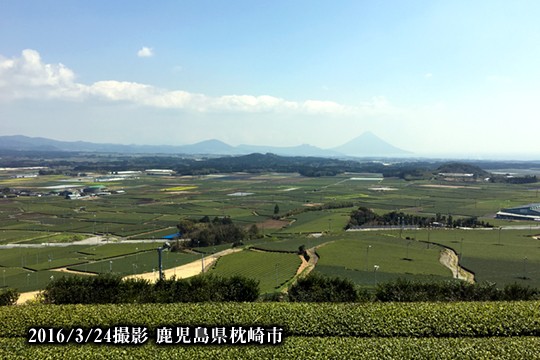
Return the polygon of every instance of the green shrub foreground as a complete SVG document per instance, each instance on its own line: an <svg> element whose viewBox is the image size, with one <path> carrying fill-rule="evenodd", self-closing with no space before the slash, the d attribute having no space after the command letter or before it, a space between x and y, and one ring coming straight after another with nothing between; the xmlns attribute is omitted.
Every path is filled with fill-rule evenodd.
<svg viewBox="0 0 540 360"><path fill-rule="evenodd" d="M35 326L62 327L106 327L119 325L132 326L146 326L152 331L159 326L171 324L177 326L237 326L281 326L289 336L416 337L445 337L540 336L540 301L517 302L396 303L206 303L73 305L33 305L0 307L0 337L17 337L26 336L28 327Z"/></svg>
<svg viewBox="0 0 540 360"><path fill-rule="evenodd" d="M299 358L340 359L346 358L367 359L535 359L540 353L540 301L517 302L387 303L216 303L65 305L33 305L0 307L0 358L13 359L60 359L83 358L101 359L124 358L234 359ZM157 345L153 339L155 328L162 326L279 326L285 330L283 345L237 345ZM75 344L59 345L30 345L25 341L29 328L42 326L68 329L76 327L93 328L121 326L147 326L151 338L144 346Z"/></svg>
<svg viewBox="0 0 540 360"><path fill-rule="evenodd" d="M338 337L290 337L281 346L161 346L149 344L138 347L126 346L63 345L59 346L51 345L28 346L22 338L8 339L0 339L0 358L11 359L128 359L241 359L445 359L537 359L540 352L540 338L534 337L504 338L364 338Z"/></svg>

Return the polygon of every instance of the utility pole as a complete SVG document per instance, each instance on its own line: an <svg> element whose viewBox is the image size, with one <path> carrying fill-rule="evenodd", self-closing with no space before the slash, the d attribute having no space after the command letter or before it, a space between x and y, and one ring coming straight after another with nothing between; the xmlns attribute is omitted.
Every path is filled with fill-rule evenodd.
<svg viewBox="0 0 540 360"><path fill-rule="evenodd" d="M369 249L371 248L371 245L368 245L366 249L366 263L365 268L367 272L368 270Z"/></svg>
<svg viewBox="0 0 540 360"><path fill-rule="evenodd" d="M163 271L162 262L162 251L168 249L170 249L170 245L167 241L163 246L157 248L158 256L158 264L159 276L159 280L164 280L165 278Z"/></svg>

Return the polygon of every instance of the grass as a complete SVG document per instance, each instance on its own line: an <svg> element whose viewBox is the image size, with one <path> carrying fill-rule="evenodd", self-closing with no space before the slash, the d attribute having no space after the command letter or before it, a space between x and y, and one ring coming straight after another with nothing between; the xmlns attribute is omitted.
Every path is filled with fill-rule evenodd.
<svg viewBox="0 0 540 360"><path fill-rule="evenodd" d="M474 271L477 281L490 281L502 286L515 283L537 287L540 287L540 241L533 239L531 235L538 234L538 230L494 230L481 231L461 230L444 231L444 230L431 231L429 237L431 241L453 248L457 253L461 253L461 262L463 266ZM427 240L428 234L425 230L417 233L419 239Z"/></svg>
<svg viewBox="0 0 540 360"><path fill-rule="evenodd" d="M85 272L100 273L107 273L111 272L123 275L128 275L141 273L154 272L158 272L158 256L157 251L145 251L140 253L122 256L116 258L93 262L69 267L70 270ZM163 252L162 265L164 269L180 266L200 259L200 255L172 252Z"/></svg>
<svg viewBox="0 0 540 360"><path fill-rule="evenodd" d="M236 253L220 258L212 269L211 273L224 276L240 275L256 279L259 283L261 293L271 293L276 291L294 276L301 263L298 255L281 253L250 251L252 250L246 250Z"/></svg>
<svg viewBox="0 0 540 360"><path fill-rule="evenodd" d="M304 245L306 249L311 248L330 241L334 241L335 237L324 235L326 236L316 237L306 236L292 235L294 236L289 236L281 240L269 241L260 244L254 245L258 248L271 251L298 251L300 246Z"/></svg>
<svg viewBox="0 0 540 360"><path fill-rule="evenodd" d="M428 248L425 244L414 241L409 241L397 238L398 232L391 236L364 232L349 234L338 240L321 246L316 250L320 257L315 269L323 274L335 276L339 275L344 276L363 286L371 286L380 281L390 280L405 275L418 279L425 278L433 278L452 279L451 271L438 262L441 248L432 245Z"/></svg>
<svg viewBox="0 0 540 360"><path fill-rule="evenodd" d="M26 267L31 267L49 260L62 259L82 259L83 255L78 252L84 250L88 246L72 245L73 246L57 247L23 248L1 249L0 254L0 266L7 267L17 267L21 268Z"/></svg>
<svg viewBox="0 0 540 360"><path fill-rule="evenodd" d="M344 233L343 229L350 213L356 206L367 206L380 213L396 210L432 217L436 214L459 216L476 216L497 226L523 224L491 218L501 208L540 201L528 185L477 183L448 183L424 180L408 182L396 179L385 179L381 181L351 181L350 177L361 177L365 175L344 174L333 177L307 178L291 174L232 174L222 177L207 177L163 178L146 176L105 186L125 190L125 194L102 197L91 200L67 200L57 196L27 197L0 199L0 244L64 242L97 234L112 234L112 238L155 239L175 232L178 221L183 218L230 216L235 222L247 226L254 223L261 223L273 216L274 205L279 204L281 216L291 210L305 209L308 204L348 201L355 203L353 208L302 212L285 220L296 220L284 229L264 229L265 238L252 242L265 249L295 251L303 244L308 248L330 241L353 241L347 245L354 251L340 250L338 245L327 245L330 250L337 246L336 254L328 257L323 246L318 270L327 273L342 273L360 283L370 284L396 274L417 277L427 276L448 277L433 270L437 265L437 255L430 254L428 266L424 264L424 251L414 243L409 248L411 261L400 260L406 256L406 243L398 241L398 233L390 231L365 235ZM493 281L502 285L515 282L540 287L538 242L526 237L534 232L502 231L502 245L498 245L498 232L462 232L457 231L430 232L430 240L463 252L462 261L464 266L474 271L479 281ZM89 251L82 255L68 248L60 249L45 248L40 251L28 249L0 249L0 265L10 269L26 267L43 271L52 267L101 260L111 257L129 257L139 251L155 249L156 244L127 246L112 244ZM4 179L1 183L6 187L45 191L43 187L70 183L73 179L56 175L25 179ZM381 267L377 274L363 266L365 246L372 244L368 259ZM402 235L427 240L427 230L406 232ZM226 195L238 191L254 193L250 196L234 197ZM374 185L397 189L393 191L374 191ZM306 238L307 233L325 233L322 238ZM460 188L428 187L423 185L458 185ZM147 265L150 270L156 265L150 254ZM134 271L131 263L123 271ZM384 257L395 259L385 264ZM200 251L212 253L212 247ZM280 240L268 241L270 237Z"/></svg>
<svg viewBox="0 0 540 360"><path fill-rule="evenodd" d="M290 225L280 231L286 233L310 233L340 231L343 229L349 220L350 213L354 208L347 208L345 209L314 211L310 211L292 216L296 220Z"/></svg>

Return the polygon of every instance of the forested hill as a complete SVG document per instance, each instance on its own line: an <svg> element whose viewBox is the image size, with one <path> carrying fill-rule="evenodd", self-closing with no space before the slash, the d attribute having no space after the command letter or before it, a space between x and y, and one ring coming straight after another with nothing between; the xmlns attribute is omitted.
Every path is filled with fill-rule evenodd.
<svg viewBox="0 0 540 360"><path fill-rule="evenodd" d="M494 181L515 182L523 178L513 177L509 179L500 176L496 177L475 165L493 166L491 168L511 168L514 163L502 162L488 162L476 163L472 161L466 162L444 162L440 160L398 160L385 163L378 161L341 160L336 158L279 156L271 153L262 154L256 153L241 156L209 157L186 157L177 155L123 154L111 154L80 152L48 152L0 150L0 168L44 167L40 172L44 174L73 174L85 172L114 173L118 171L156 169L170 169L181 175L199 175L238 172L257 173L272 172L299 173L304 176L333 176L344 172L381 174L385 177L395 177L407 180L429 179L441 173L466 174L475 174L477 179L489 177ZM525 177L524 182L537 182L536 177ZM529 162L529 166L540 168L540 163Z"/></svg>
<svg viewBox="0 0 540 360"><path fill-rule="evenodd" d="M488 176L491 174L478 166L466 163L458 162L452 162L448 163L442 165L437 168L436 173L443 173L466 174L473 174L475 177Z"/></svg>
<svg viewBox="0 0 540 360"><path fill-rule="evenodd" d="M348 171L353 172L374 166L372 163L360 163L356 161L346 161L334 159L314 157L286 157L273 154L261 154L255 153L249 155L233 157L227 157L210 159L193 163L179 164L174 169L179 173L185 174L190 173L199 174L219 172L248 172L253 173L273 171L274 172L298 172L305 176L331 176ZM375 166L375 170L379 167Z"/></svg>
<svg viewBox="0 0 540 360"><path fill-rule="evenodd" d="M440 164L427 161L411 161L386 164L376 161L360 161L318 157L297 157L281 156L269 153L265 154L255 153L242 156L230 156L215 158L201 158L164 155L138 155L62 152L44 152L0 151L0 167L30 167L37 166L50 168L41 170L42 173L97 172L109 173L118 171L156 169L170 169L181 175L199 175L236 172L246 172L250 173L273 172L299 173L305 176L332 176L346 172L376 173L388 177L399 177L406 178L428 175Z"/></svg>

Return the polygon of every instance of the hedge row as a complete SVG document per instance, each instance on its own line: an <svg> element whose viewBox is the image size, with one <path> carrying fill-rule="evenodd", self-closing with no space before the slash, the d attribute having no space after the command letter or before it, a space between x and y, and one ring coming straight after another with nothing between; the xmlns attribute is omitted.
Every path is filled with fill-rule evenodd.
<svg viewBox="0 0 540 360"><path fill-rule="evenodd" d="M475 283L473 284L462 281L432 282L417 282L404 279L398 279L394 281L378 284L375 290L374 298L378 301L391 301L404 302L427 301L504 301L533 300L540 299L540 290L518 284L510 284L501 289L497 288L495 283Z"/></svg>
<svg viewBox="0 0 540 360"><path fill-rule="evenodd" d="M140 279L123 279L119 276L106 274L93 277L63 277L49 283L43 293L43 301L47 304L94 304L147 303L200 302L256 301L259 296L259 290L258 281L239 276L233 276L229 278L206 274L185 279L174 279L160 280L155 283Z"/></svg>
<svg viewBox="0 0 540 360"><path fill-rule="evenodd" d="M327 337L288 337L281 346L160 346L149 343L143 346L73 345L42 345L28 346L24 339L0 339L0 358L9 359L84 359L88 358L95 359L127 358L134 359L170 358L179 359L265 359L269 358L280 359L292 359L296 358L315 359L453 359L536 359L540 353L540 337L500 338L359 338Z"/></svg>
<svg viewBox="0 0 540 360"><path fill-rule="evenodd" d="M119 275L103 274L96 277L64 277L49 283L43 293L44 302L50 304L94 304L199 302L256 301L259 296L258 281L240 276L226 278L209 274L205 274L187 279L174 279L161 280L154 284L146 280L136 279L123 280ZM392 301L403 302L434 301L496 301L537 300L540 294L537 289L514 284L498 290L493 283L471 284L460 281L423 283L401 279L391 282L378 284L373 294L357 288L350 280L337 277L327 277L313 273L308 276L300 279L289 289L288 300L295 302L344 302L377 301L388 302ZM0 293L0 305L12 303L18 294ZM266 296L266 300L273 300L275 296Z"/></svg>
<svg viewBox="0 0 540 360"><path fill-rule="evenodd" d="M0 337L25 337L30 326L46 326L66 328L77 327L106 327L118 325L147 326L152 332L157 327L165 325L184 326L257 326L281 326L290 336L338 336L383 337L402 336L423 337L540 336L540 301L523 302L415 303L242 303L146 304L66 305L32 305L0 308Z"/></svg>
<svg viewBox="0 0 540 360"><path fill-rule="evenodd" d="M495 283L486 283L473 284L462 281L424 282L412 281L400 278L394 281L379 283L372 294L366 290L356 288L353 282L348 279L337 277L329 277L312 273L306 277L298 280L289 290L288 297L290 301L299 302L348 302L371 301L393 302L452 301L502 301L535 300L540 299L540 293L538 289L518 284L510 284L501 289L497 288Z"/></svg>

